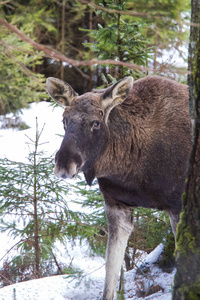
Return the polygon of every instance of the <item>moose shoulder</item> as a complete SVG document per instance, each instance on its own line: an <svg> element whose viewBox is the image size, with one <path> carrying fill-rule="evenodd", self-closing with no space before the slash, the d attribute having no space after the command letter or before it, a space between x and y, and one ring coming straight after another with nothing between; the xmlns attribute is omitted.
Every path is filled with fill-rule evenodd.
<svg viewBox="0 0 200 300"><path fill-rule="evenodd" d="M181 207L181 196L184 190L185 180L187 176L188 165L191 146L191 132L188 108L188 92L186 86L171 80L156 76L150 76L133 82L132 77L126 77L110 87L101 91L87 93L80 96L74 91L70 85L58 79L51 77L47 79L47 89L52 98L65 107L63 115L63 122L65 130L65 135L60 148L56 155L55 162L55 174L63 178L72 178L81 170L84 174L87 182L90 186L94 178L98 179L99 185L105 201L105 207L108 225L108 237L106 259L106 274L103 299L109 300L113 299L118 276L123 259L128 238L133 228L133 207L140 206L165 210L169 215L173 231L175 233Z"/></svg>

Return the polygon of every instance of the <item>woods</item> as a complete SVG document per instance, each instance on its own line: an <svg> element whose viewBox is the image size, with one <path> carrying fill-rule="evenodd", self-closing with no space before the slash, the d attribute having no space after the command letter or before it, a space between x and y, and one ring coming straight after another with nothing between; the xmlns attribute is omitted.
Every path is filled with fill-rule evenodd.
<svg viewBox="0 0 200 300"><path fill-rule="evenodd" d="M178 228L176 253L177 269L174 286L173 300L185 299L197 299L200 295L199 268L200 247L199 160L200 153L199 126L200 52L199 43L200 5L198 0L157 1L156 0L112 1L61 0L57 1L41 0L0 1L0 115L4 116L10 112L17 116L22 108L35 101L50 100L45 89L45 81L48 76L53 76L68 82L80 94L98 87L104 87L126 76L132 76L135 80L153 74L171 78L189 85L191 118L194 122L194 146L191 157L189 174L186 191L183 197L183 210ZM44 183L45 191L41 191L41 179L35 171L43 170L49 178L53 168L52 158L41 157L37 163L35 159L41 156L31 153L29 167L5 160L0 160L1 178L1 218L13 211L23 215L24 206L16 207L23 202L24 192L30 193L26 209L33 218L27 221L23 234L22 249L28 248L34 267L34 278L43 276L41 270L45 265L45 255L56 264L56 259L51 248L56 239L75 237L86 238L92 250L97 253L104 253L107 233L102 196L97 190L85 191L85 183L80 180L75 189L77 194L83 196L78 202L94 210L95 220L92 215L75 214L68 209L66 200L62 200L61 194L56 196L63 205L58 218L44 224L41 216L48 212L52 213L53 208L47 209L40 204L41 199L52 205L57 205L54 200L45 198L48 191L57 190L68 193L69 187L52 186L52 181ZM169 231L169 219L164 213L135 208L134 213L136 223L135 230L130 238L125 257L126 270L133 268L137 250L150 251L164 239L167 245L172 235ZM8 182L21 183L21 192L16 191L8 198ZM31 192L21 178L28 178L30 171L33 175ZM17 235L17 227L12 227L11 223L6 225ZM44 159L49 161L48 168L44 168ZM22 169L27 170L27 174L23 175ZM17 265L23 264L20 257ZM16 169L15 175L9 170ZM186 51L189 43L189 55ZM15 195L21 193L21 198ZM37 206L40 209L37 216ZM187 58L189 66L187 71Z"/></svg>
<svg viewBox="0 0 200 300"><path fill-rule="evenodd" d="M182 47L186 45L188 36L189 2L177 0L172 3L164 1L157 5L155 0L149 1L148 7L142 1L136 1L132 3L128 1L118 1L114 4L110 1L89 3L85 1L45 1L32 0L28 1L2 2L0 9L1 43L1 61L6 67L1 70L2 74L1 109L2 113L9 111L15 111L29 102L45 98L43 91L44 76L57 76L74 85L77 92L82 93L102 84L101 74L110 74L119 80L124 75L131 75L135 78L143 77L149 73L170 75L174 77L176 73L180 79L184 73L183 67L173 66L175 55L187 59ZM27 88L19 95L17 103L13 100L23 82ZM165 56L166 50L170 50L170 56ZM17 69L21 71L16 74Z"/></svg>

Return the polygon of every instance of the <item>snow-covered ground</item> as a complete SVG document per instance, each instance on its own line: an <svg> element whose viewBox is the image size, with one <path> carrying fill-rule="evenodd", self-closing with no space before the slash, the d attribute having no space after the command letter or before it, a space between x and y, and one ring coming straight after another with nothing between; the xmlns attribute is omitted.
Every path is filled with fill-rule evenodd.
<svg viewBox="0 0 200 300"><path fill-rule="evenodd" d="M74 267L83 270L83 276L79 278L66 275L55 276L14 284L0 289L0 300L40 300L59 300L63 299L84 300L95 300L101 298L105 273L104 266L105 262L103 258L95 256L91 258L90 252L86 244L79 245L79 243L72 246L69 242L66 249L60 245L57 247L61 250L57 253L59 261L68 264L71 260ZM40 142L41 143L40 150L44 150L49 155L53 155L60 146L61 138L57 135L63 134L62 115L62 107L53 108L49 103L43 102L30 104L30 109L23 109L21 117L31 128L21 131L2 129L0 131L0 158L6 157L9 159L17 161L26 161L31 147L29 138L34 139L35 136L36 116L37 118L40 131L45 123ZM125 299L148 299L171 300L171 288L175 271L169 274L161 271L155 263L163 249L162 243L150 255L142 254L142 261L139 261L136 268L124 274L125 284ZM0 266L5 259L1 259L16 241L13 240L4 233L0 233L1 244L0 251ZM147 290L152 284L156 290L158 286L162 288L162 290L145 297L141 297L143 290ZM146 274L136 275L137 268L141 265L147 265L150 271Z"/></svg>
<svg viewBox="0 0 200 300"><path fill-rule="evenodd" d="M79 257L80 260L84 260L84 266L88 267L86 276L78 278L72 276L64 275L53 276L10 285L0 289L0 300L11 300L15 299L24 300L78 300L98 300L102 295L104 276L104 270L101 259L97 257L82 257L83 252ZM146 256L144 260L140 264L147 266L149 270L148 274L136 275L137 268L125 273L125 299L136 300L148 299L149 300L171 300L171 288L175 271L169 274L161 272L161 271L157 266L153 264L158 258L163 248L161 243L153 252ZM139 297L137 292L143 292L144 289L147 290L153 285L156 290L156 286L163 289L146 297ZM115 295L115 300L118 298Z"/></svg>

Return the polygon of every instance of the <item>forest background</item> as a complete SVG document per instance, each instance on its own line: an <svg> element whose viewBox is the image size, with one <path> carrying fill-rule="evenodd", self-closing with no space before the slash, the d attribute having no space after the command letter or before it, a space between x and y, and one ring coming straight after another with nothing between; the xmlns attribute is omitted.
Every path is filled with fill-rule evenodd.
<svg viewBox="0 0 200 300"><path fill-rule="evenodd" d="M0 1L0 114L6 118L8 113L13 112L9 126L16 126L18 110L35 101L50 100L45 90L45 79L50 76L64 79L80 94L100 86L105 86L128 75L136 79L152 74L162 75L186 83L187 79L187 50L189 39L190 1L172 0L96 1L90 2L85 0L69 1L32 0L28 1L2 1ZM57 260L54 250L54 244L57 239L65 243L66 239L87 239L92 251L104 255L107 231L102 198L96 186L91 190L86 190L84 181L79 177L76 185L72 187L51 177L53 166L52 158L47 158L38 150L39 140L42 133L37 130L36 136L32 141L35 148L30 154L28 163L24 164L0 159L1 179L0 203L1 223L1 230L8 230L15 236L21 236L21 242L17 245L21 254L10 261L5 260L1 273L2 285L30 278L35 278L54 273L72 272L71 266L61 266ZM149 252L163 240L167 245L170 264L173 260L173 240L167 216L161 212L135 208L134 215L136 226L130 239L125 258L126 270L132 269L138 249ZM71 189L76 193L83 196L80 204L89 207L94 213L73 212L68 209L67 198ZM23 225L18 226L17 220L20 215L23 220ZM47 214L52 217L46 219ZM26 207L26 216L23 215Z"/></svg>

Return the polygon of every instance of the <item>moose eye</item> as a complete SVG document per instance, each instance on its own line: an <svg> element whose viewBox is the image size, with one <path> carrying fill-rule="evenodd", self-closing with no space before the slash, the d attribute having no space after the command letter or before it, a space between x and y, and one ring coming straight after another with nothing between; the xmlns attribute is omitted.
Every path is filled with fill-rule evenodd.
<svg viewBox="0 0 200 300"><path fill-rule="evenodd" d="M99 112L100 117L103 117L104 113L101 109Z"/></svg>
<svg viewBox="0 0 200 300"><path fill-rule="evenodd" d="M94 121L95 122L92 122L91 129L93 132L94 128L96 130L100 129L100 122L98 121Z"/></svg>

